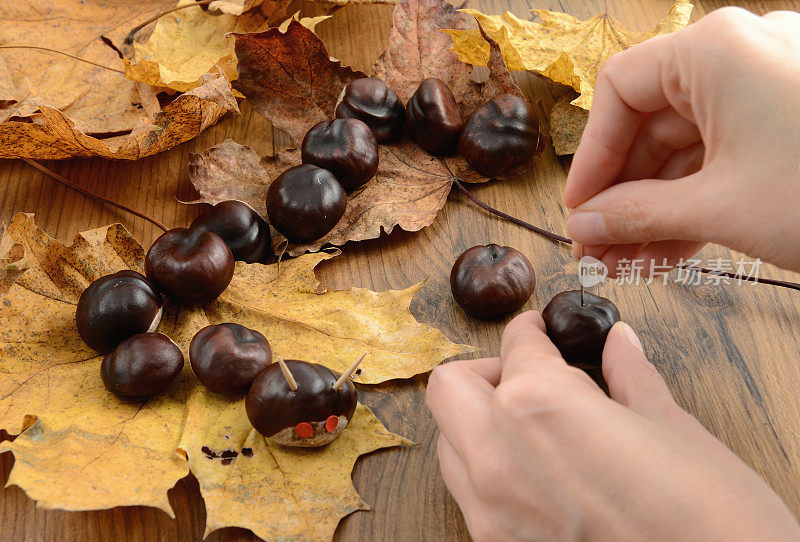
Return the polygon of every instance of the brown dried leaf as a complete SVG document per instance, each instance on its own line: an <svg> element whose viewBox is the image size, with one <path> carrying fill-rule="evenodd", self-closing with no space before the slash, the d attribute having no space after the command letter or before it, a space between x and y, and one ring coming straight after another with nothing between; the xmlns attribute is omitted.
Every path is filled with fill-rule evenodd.
<svg viewBox="0 0 800 542"><path fill-rule="evenodd" d="M574 154L578 147L584 129L588 121L589 111L571 104L574 95L568 95L562 97L555 102L550 112L550 128L552 141L556 154L561 155Z"/></svg>
<svg viewBox="0 0 800 542"><path fill-rule="evenodd" d="M18 214L12 220L0 244L0 261L28 267L0 298L0 428L20 436L0 444L0 452L12 451L16 459L8 483L21 487L40 507L73 510L94 510L126 505L155 506L172 515L166 492L191 469L199 481L208 508L208 532L225 526L246 526L262 536L311 539L330 535L341 517L365 506L351 485L350 472L359 455L381 448L409 444L404 438L389 433L365 407L360 407L350 426L335 443L318 450L296 450L270 446L250 428L240 401L209 394L195 379L188 364L166 392L144 400L123 400L106 391L98 374L102 358L82 344L74 324L75 305L82 290L95 278L122 269L142 270L145 250L118 224L78 234L72 246L64 246L35 226L31 215ZM367 383L402 377L428 370L442 358L464 351L436 330L415 321L407 309L420 284L404 290L379 293L358 289L321 293L313 268L332 255L316 254L270 266L238 264L232 284L219 300L204 308L188 310L167 305L159 330L169 335L186 353L193 334L210 323L236 321L265 333L279 355L322 362L340 371L358 354L369 351L359 378ZM287 494L297 497L298 503L286 502Z"/></svg>
<svg viewBox="0 0 800 542"><path fill-rule="evenodd" d="M40 105L41 123L31 123L10 121L0 124L0 158L59 159L77 157L99 157L117 159L134 160L161 152L193 138L205 129L215 123L228 112L239 112L236 100L232 95L229 82L222 76L217 77L210 75L203 76L200 86L178 97L161 111L146 121L142 121L127 135L112 139L97 139L79 130L70 119L59 110L46 105Z"/></svg>
<svg viewBox="0 0 800 542"><path fill-rule="evenodd" d="M365 75L341 64L341 62L332 60L321 40L297 21L292 21L285 33L276 28L261 33L245 34L234 33L236 40L235 49L238 62L238 78L234 83L234 88L243 94L253 105L254 109L291 137L298 144L310 127L319 122L333 117L336 101L343 88L351 81Z"/></svg>

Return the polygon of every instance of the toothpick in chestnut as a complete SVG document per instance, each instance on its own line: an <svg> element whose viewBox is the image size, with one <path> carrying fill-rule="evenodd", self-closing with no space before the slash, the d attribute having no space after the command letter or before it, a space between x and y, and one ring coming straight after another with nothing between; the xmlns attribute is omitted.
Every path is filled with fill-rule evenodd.
<svg viewBox="0 0 800 542"><path fill-rule="evenodd" d="M235 323L224 323L205 327L196 333L189 346L189 361L194 373L203 385L213 392L228 395L238 395L246 393L256 376L272 363L272 352L268 341L261 333Z"/></svg>
<svg viewBox="0 0 800 542"><path fill-rule="evenodd" d="M128 397L144 397L158 393L166 389L180 372L184 364L183 354L178 346L168 337L161 333L148 332L135 335L122 342L113 350L106 355L101 364L101 378L106 388L115 394Z"/></svg>
<svg viewBox="0 0 800 542"><path fill-rule="evenodd" d="M581 290L572 290L559 293L553 297L542 312L548 336L558 349L565 360L570 364L588 371L599 369L602 364L602 354L607 336L612 326L621 319L620 312L614 303L607 299Z"/></svg>
<svg viewBox="0 0 800 542"><path fill-rule="evenodd" d="M462 253L452 267L450 278L451 291L456 302L470 315L487 318L511 313L521 308L528 300L534 292L536 280L534 269L526 256L514 248L492 244L482 246L475 246Z"/></svg>
<svg viewBox="0 0 800 542"><path fill-rule="evenodd" d="M246 203L238 200L226 200L218 203L197 216L189 228L198 231L210 231L220 236L229 247L236 261L243 261L247 263L266 263L273 257L269 225L259 213Z"/></svg>
<svg viewBox="0 0 800 542"><path fill-rule="evenodd" d="M402 134L405 122L405 108L396 93L389 88L383 80L376 78L361 78L353 81L346 86L341 95L335 110L335 118L354 118L363 121L371 130L379 143L385 143L396 139Z"/></svg>
<svg viewBox="0 0 800 542"><path fill-rule="evenodd" d="M76 309L76 323L79 335L89 347L101 353L107 353L124 340L136 334L155 330L161 320L163 299L153 283L144 276L134 270L125 270L106 275L92 282L81 294Z"/></svg>
<svg viewBox="0 0 800 542"><path fill-rule="evenodd" d="M161 235L148 250L145 261L146 275L166 296L185 306L193 307L207 304L216 299L227 287L232 279L235 267L233 254L223 239L215 233L201 229L175 228Z"/></svg>
<svg viewBox="0 0 800 542"><path fill-rule="evenodd" d="M318 447L330 443L342 433L352 418L357 405L357 392L350 377L364 358L366 352L339 377L331 370L321 365L298 360L283 360L276 355L277 361L257 376L246 397L245 406L248 417L255 430L270 440L281 445L297 447Z"/></svg>

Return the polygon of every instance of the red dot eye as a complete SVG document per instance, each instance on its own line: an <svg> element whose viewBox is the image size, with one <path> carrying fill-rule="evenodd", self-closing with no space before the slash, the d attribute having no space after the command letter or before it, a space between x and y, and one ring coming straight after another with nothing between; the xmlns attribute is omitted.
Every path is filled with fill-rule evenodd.
<svg viewBox="0 0 800 542"><path fill-rule="evenodd" d="M325 423L325 428L328 433L332 432L338 427L339 420L338 416L331 415L327 419Z"/></svg>
<svg viewBox="0 0 800 542"><path fill-rule="evenodd" d="M308 438L312 437L314 432L313 428L310 423L305 422L301 422L296 426L294 430L297 435L302 438Z"/></svg>

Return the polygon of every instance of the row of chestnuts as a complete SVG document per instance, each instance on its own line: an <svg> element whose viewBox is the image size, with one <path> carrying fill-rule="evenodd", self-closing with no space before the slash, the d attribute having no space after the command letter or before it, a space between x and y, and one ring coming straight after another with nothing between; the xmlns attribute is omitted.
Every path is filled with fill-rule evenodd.
<svg viewBox="0 0 800 542"><path fill-rule="evenodd" d="M462 253L452 267L450 279L451 291L456 302L469 314L477 317L488 318L509 314L521 308L533 294L535 286L535 274L530 261L521 253L513 248L491 244L483 246L475 246ZM588 371L596 370L601 366L602 354L606 338L611 328L621 317L617 307L608 299L577 290L571 290L560 293L553 297L542 312L548 336L568 363Z"/></svg>
<svg viewBox="0 0 800 542"><path fill-rule="evenodd" d="M306 243L319 239L331 231L343 216L347 205L347 194L362 187L375 176L379 163L378 145L395 141L407 130L423 150L437 156L450 155L457 149L472 168L483 175L494 176L507 172L529 161L536 150L539 138L538 119L526 100L515 95L501 94L481 106L464 121L457 101L451 89L439 78L424 79L405 106L394 91L379 78L362 78L353 81L344 88L335 109L335 119L319 122L306 133L301 146L302 165L288 169L276 178L268 189L266 201L267 214L271 224L291 242Z"/></svg>

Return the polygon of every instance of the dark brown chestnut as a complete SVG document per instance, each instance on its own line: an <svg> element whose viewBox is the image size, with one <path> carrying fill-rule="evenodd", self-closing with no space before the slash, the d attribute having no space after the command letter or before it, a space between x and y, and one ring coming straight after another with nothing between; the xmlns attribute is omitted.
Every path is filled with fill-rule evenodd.
<svg viewBox="0 0 800 542"><path fill-rule="evenodd" d="M267 339L260 333L235 323L223 323L205 327L195 334L189 346L189 361L194 372L200 382L213 392L230 395L246 393L256 376L272 363L272 352Z"/></svg>
<svg viewBox="0 0 800 542"><path fill-rule="evenodd" d="M136 334L155 330L160 322L162 311L162 298L151 281L141 274L132 270L124 270L112 274L106 275L92 282L81 294L76 309L76 322L79 335L88 346L101 353L107 353L124 340Z"/></svg>
<svg viewBox="0 0 800 542"><path fill-rule="evenodd" d="M431 154L439 156L452 153L458 142L459 135L463 125L461 113L457 102L449 87L441 79L429 78L422 81L418 88L409 101L406 107L406 122L410 133L415 139L421 148Z"/></svg>
<svg viewBox="0 0 800 542"><path fill-rule="evenodd" d="M390 89L383 80L376 78L361 78L353 81L346 86L334 112L337 118L355 118L361 120L371 129L379 143L384 143L397 138L401 135L405 121L405 108L395 92Z"/></svg>
<svg viewBox="0 0 800 542"><path fill-rule="evenodd" d="M106 388L115 394L132 397L141 397L161 392L168 387L181 370L184 364L183 354L178 346L168 337L162 333L148 332L135 335L120 343L116 348L106 355L101 365L101 378Z"/></svg>
<svg viewBox="0 0 800 542"><path fill-rule="evenodd" d="M525 255L513 248L491 244L483 246L475 246L462 253L451 268L450 283L453 296L457 303L469 314L480 317L492 317L514 312L523 306L534 292L536 280L534 269Z"/></svg>
<svg viewBox="0 0 800 542"><path fill-rule="evenodd" d="M257 211L244 202L235 200L229 200L218 203L202 213L190 224L190 229L213 232L220 236L229 247L235 260L250 263L264 263L270 260L273 255L272 251L270 230L268 224Z"/></svg>
<svg viewBox="0 0 800 542"><path fill-rule="evenodd" d="M266 201L267 212L270 223L290 241L298 243L310 242L320 238L330 231L344 214L347 203L346 194L342 186L330 171L310 164L303 164L287 170L275 179L268 189Z"/></svg>
<svg viewBox="0 0 800 542"><path fill-rule="evenodd" d="M483 175L490 177L505 173L528 162L534 154L538 145L539 133L537 116L526 100L517 96L502 93L479 107L466 121L460 135L459 142L460 153L472 169Z"/></svg>
<svg viewBox="0 0 800 542"><path fill-rule="evenodd" d="M215 233L199 229L175 228L161 235L148 250L145 261L146 275L165 295L186 306L197 306L209 303L218 297L227 287L233 276L235 266L233 255L224 240Z"/></svg>
<svg viewBox="0 0 800 542"><path fill-rule="evenodd" d="M345 190L349 192L363 185L373 178L377 170L379 160L377 139L367 125L358 119L347 118L320 122L308 131L302 143L302 161L330 171L341 184Z"/></svg>
<svg viewBox="0 0 800 542"><path fill-rule="evenodd" d="M542 312L548 336L569 364L589 370L601 367L603 350L606 338L612 326L620 320L620 313L617 307L608 299L584 292L582 305L580 290L572 290L560 293L553 297Z"/></svg>
<svg viewBox="0 0 800 542"><path fill-rule="evenodd" d="M357 404L357 390L349 379L345 380L339 389L332 388L338 376L329 369L321 365L297 360L286 360L285 364L296 381L297 389L292 391L278 363L274 363L256 377L246 397L245 405L248 418L255 429L264 436L280 444L289 446L308 447L322 446L334 440L345 428L354 414Z"/></svg>

